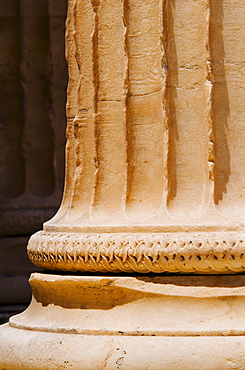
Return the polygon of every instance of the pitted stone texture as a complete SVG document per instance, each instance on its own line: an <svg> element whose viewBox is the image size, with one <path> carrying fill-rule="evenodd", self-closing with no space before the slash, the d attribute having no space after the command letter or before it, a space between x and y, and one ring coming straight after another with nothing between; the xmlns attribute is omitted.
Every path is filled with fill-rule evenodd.
<svg viewBox="0 0 245 370"><path fill-rule="evenodd" d="M71 271L131 272L135 271L144 273L151 272L159 273L168 271L173 272L212 273L216 272L229 273L242 272L245 267L245 235L238 233L208 233L208 241L206 233L172 233L166 234L152 233L103 234L54 233L42 231L31 236L28 246L28 255L30 259L36 266L46 269L53 269Z"/></svg>
<svg viewBox="0 0 245 370"><path fill-rule="evenodd" d="M119 369L188 370L229 370L234 369L243 370L245 361L245 322L243 311L245 300L245 276L198 276L194 277L162 276L153 277L138 275L138 277L112 276L66 276L39 274L33 274L30 281L33 293L32 303L26 311L11 318L9 323L0 327L0 369L10 370L29 369L35 370L64 369L68 367L78 370Z"/></svg>
<svg viewBox="0 0 245 370"><path fill-rule="evenodd" d="M244 107L244 64L242 51L244 47L243 0L234 1L180 0L171 1L157 0L69 0L66 39L69 76L67 104L66 182L62 204L57 214L44 225L44 231L30 239L28 254L34 263L44 268L77 271L106 271L226 273L244 271L245 187L244 179L245 139L243 127Z"/></svg>

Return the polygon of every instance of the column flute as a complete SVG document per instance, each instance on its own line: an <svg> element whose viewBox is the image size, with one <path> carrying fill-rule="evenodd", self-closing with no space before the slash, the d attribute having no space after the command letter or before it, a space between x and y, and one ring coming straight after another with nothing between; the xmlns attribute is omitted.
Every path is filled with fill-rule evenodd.
<svg viewBox="0 0 245 370"><path fill-rule="evenodd" d="M243 99L243 88L236 88L234 93L234 73L238 78L243 70L241 54L233 49L227 30L231 28L229 14L225 12L224 43L218 43L216 36L222 19L213 11L220 5L214 1L210 5L208 0L189 1L187 6L180 0L173 1L151 0L70 0L67 27L67 43L70 80L68 88L67 175L63 201L58 214L44 225L44 229L31 238L28 247L28 254L33 263L42 268L76 271L175 272L235 272L244 270L244 217L243 200L244 182L242 117L243 107L240 116L236 115L236 102ZM243 34L242 25L236 32L237 43L243 48ZM230 63L231 54L236 56L236 63ZM187 49L185 42L189 40Z"/></svg>

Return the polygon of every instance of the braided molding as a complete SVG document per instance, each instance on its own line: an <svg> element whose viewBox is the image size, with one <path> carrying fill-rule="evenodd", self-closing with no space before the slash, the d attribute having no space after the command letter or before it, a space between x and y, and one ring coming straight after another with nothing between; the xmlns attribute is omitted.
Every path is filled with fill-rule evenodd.
<svg viewBox="0 0 245 370"><path fill-rule="evenodd" d="M241 272L245 270L245 236L234 232L230 233L194 233L162 234L158 233L152 234L135 233L101 234L85 234L50 232L40 231L32 236L28 245L28 254L31 261L37 266L45 269L71 271L130 272L138 272L142 273L153 272L157 273L166 272L175 272L218 273Z"/></svg>

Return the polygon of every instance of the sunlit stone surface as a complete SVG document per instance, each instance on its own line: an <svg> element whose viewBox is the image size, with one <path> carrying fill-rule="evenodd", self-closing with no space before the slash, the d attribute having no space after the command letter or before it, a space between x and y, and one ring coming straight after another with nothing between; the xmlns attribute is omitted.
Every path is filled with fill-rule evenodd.
<svg viewBox="0 0 245 370"><path fill-rule="evenodd" d="M66 184L62 204L56 216L44 225L44 230L34 235L28 245L29 258L38 266L51 270L80 271L84 274L33 274L30 279L33 295L32 302L26 311L12 318L0 331L0 369L48 369L125 370L224 370L245 368L245 282L244 275L233 274L245 270L244 240L245 138L243 118L245 114L244 13L244 1L192 0L69 0L67 27L67 58L69 68ZM136 273L178 272L183 274L141 274ZM112 272L132 273L118 275Z"/></svg>
<svg viewBox="0 0 245 370"><path fill-rule="evenodd" d="M67 156L66 184L62 205L55 217L44 225L44 230L31 237L28 249L29 258L39 267L74 271L177 272L226 273L243 271L245 264L244 244L245 186L245 133L244 129L245 107L243 103L245 96L244 42L243 1L227 2L200 0L195 1L127 0L70 0L67 24L67 57L70 77L68 89L67 118Z"/></svg>

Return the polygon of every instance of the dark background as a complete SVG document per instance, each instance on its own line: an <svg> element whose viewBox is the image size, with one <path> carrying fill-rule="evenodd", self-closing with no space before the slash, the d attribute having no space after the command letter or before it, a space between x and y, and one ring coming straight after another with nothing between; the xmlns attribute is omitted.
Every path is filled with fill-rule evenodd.
<svg viewBox="0 0 245 370"><path fill-rule="evenodd" d="M26 244L31 234L41 229L43 222L51 218L56 211L60 203L62 194L64 177L64 163L66 119L65 112L67 77L67 67L65 59L65 22L67 7L66 0L0 0L0 323L6 322L9 316L22 310L29 303L31 295L28 280L30 273L39 270L29 262L26 253Z"/></svg>

